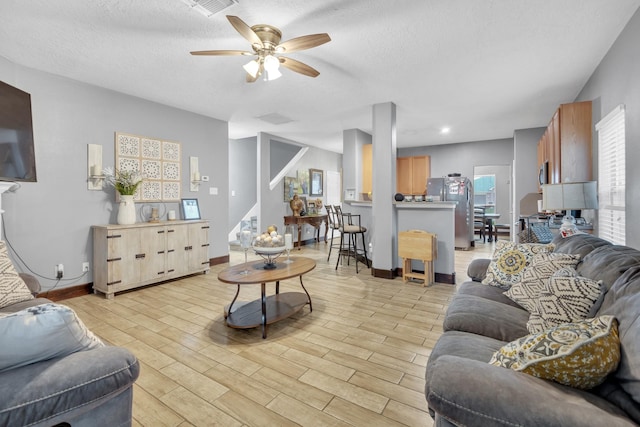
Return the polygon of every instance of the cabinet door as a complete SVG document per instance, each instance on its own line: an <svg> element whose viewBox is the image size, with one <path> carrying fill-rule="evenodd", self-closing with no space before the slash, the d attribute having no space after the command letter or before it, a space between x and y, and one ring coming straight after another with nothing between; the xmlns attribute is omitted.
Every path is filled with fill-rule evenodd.
<svg viewBox="0 0 640 427"><path fill-rule="evenodd" d="M189 244L190 250L188 251L189 265L190 271L200 271L209 267L209 223L196 223L188 225Z"/></svg>
<svg viewBox="0 0 640 427"><path fill-rule="evenodd" d="M397 179L396 191L404 195L413 195L413 189L412 185L413 181L412 176L413 175L412 158L410 157L405 157L401 158L397 158L396 163L396 181Z"/></svg>
<svg viewBox="0 0 640 427"><path fill-rule="evenodd" d="M372 144L365 144L362 148L362 193L367 193L372 192L372 171L373 167L372 148Z"/></svg>
<svg viewBox="0 0 640 427"><path fill-rule="evenodd" d="M426 190L427 180L430 176L430 156L413 156L412 159L412 194L419 195L426 194Z"/></svg>
<svg viewBox="0 0 640 427"><path fill-rule="evenodd" d="M188 225L182 224L167 225L167 262L166 267L167 275L173 277L185 274L188 270L188 258L186 248L188 247L189 241L187 226Z"/></svg>
<svg viewBox="0 0 640 427"><path fill-rule="evenodd" d="M160 226L156 227L146 227L140 229L140 252L136 256L136 262L138 262L140 270L140 281L144 282L154 280L161 280L165 274L165 260L166 238L165 227Z"/></svg>
<svg viewBox="0 0 640 427"><path fill-rule="evenodd" d="M586 101L569 104L563 104L560 108L561 170L561 182L571 182L590 181L592 178L592 148L591 127L592 105L591 101Z"/></svg>
<svg viewBox="0 0 640 427"><path fill-rule="evenodd" d="M560 136L560 110L558 109L554 115L549 127L549 157L549 175L551 184L555 184L560 183L561 175L561 159Z"/></svg>
<svg viewBox="0 0 640 427"><path fill-rule="evenodd" d="M123 289L128 289L130 284L134 284L140 282L140 269L142 258L144 252L141 246L140 229L136 228L130 229L122 229L117 231L122 237L120 242L122 255L121 274Z"/></svg>
<svg viewBox="0 0 640 427"><path fill-rule="evenodd" d="M128 236L121 230L111 230L107 232L107 241L106 262L107 268L106 283L103 285L118 285L123 282L123 278L127 273L124 259L123 259ZM105 292L108 289L101 285L101 290ZM94 260L94 266L96 263Z"/></svg>

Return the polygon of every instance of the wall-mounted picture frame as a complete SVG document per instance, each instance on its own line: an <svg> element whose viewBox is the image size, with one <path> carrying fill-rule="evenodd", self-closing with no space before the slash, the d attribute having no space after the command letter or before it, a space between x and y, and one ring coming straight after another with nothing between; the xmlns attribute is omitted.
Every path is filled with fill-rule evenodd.
<svg viewBox="0 0 640 427"><path fill-rule="evenodd" d="M323 171L318 169L309 169L310 191L309 195L313 197L323 197Z"/></svg>
<svg viewBox="0 0 640 427"><path fill-rule="evenodd" d="M298 179L295 177L289 177L285 176L283 182L284 180L284 189L283 196L284 194L283 201L288 203L292 199L294 194L300 194L300 187Z"/></svg>
<svg viewBox="0 0 640 427"><path fill-rule="evenodd" d="M185 220L197 220L201 219L200 211L199 208L198 199L192 198L182 198L181 201L181 206L182 218Z"/></svg>
<svg viewBox="0 0 640 427"><path fill-rule="evenodd" d="M297 178L300 188L300 193L298 194L308 195L309 193L309 170L304 169L306 170L298 170L297 173Z"/></svg>

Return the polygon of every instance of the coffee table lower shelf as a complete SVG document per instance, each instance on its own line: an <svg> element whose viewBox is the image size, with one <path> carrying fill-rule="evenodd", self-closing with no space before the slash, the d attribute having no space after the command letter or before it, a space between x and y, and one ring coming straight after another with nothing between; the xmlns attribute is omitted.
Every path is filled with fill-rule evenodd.
<svg viewBox="0 0 640 427"><path fill-rule="evenodd" d="M239 329L246 329L253 328L270 324L291 316L301 310L305 305L310 304L310 299L305 293L297 292L285 292L266 297L266 323L263 317L262 303L261 299L245 303L236 302L232 308L232 312L228 313L229 307L225 307L226 321L227 326ZM263 331L263 336L266 336L266 331Z"/></svg>

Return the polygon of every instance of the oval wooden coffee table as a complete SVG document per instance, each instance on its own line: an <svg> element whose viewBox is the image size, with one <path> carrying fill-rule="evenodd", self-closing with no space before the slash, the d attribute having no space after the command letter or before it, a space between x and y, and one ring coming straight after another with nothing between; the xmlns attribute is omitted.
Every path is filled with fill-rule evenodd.
<svg viewBox="0 0 640 427"><path fill-rule="evenodd" d="M291 316L308 304L312 312L312 304L310 296L303 284L302 275L316 268L316 262L312 259L304 257L290 257L291 263L280 261L275 264L276 268L264 269L264 261L253 261L234 266L224 270L218 274L218 281L237 285L237 291L231 303L225 310L226 325L233 328L246 329L262 326L262 337L266 339L267 325ZM241 286L261 284L261 298L241 305L237 300ZM291 292L279 293L279 281L299 276L300 284L305 293ZM266 285L270 282L275 282L275 295L266 296Z"/></svg>

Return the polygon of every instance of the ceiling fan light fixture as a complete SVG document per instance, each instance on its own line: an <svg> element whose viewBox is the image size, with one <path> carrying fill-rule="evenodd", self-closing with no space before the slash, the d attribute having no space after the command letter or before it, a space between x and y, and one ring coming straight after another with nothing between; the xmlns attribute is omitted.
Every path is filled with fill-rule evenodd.
<svg viewBox="0 0 640 427"><path fill-rule="evenodd" d="M264 65L265 69L269 72L277 72L280 65L280 61L275 56L271 55L267 55L264 59ZM279 72L277 73L281 75Z"/></svg>
<svg viewBox="0 0 640 427"><path fill-rule="evenodd" d="M246 63L243 67L246 72L254 78L256 78L257 75L260 67L258 61L256 60L251 60L250 62Z"/></svg>
<svg viewBox="0 0 640 427"><path fill-rule="evenodd" d="M275 80L281 77L282 73L276 68L277 69L267 70L265 67L265 78L264 76L265 81L270 81Z"/></svg>

